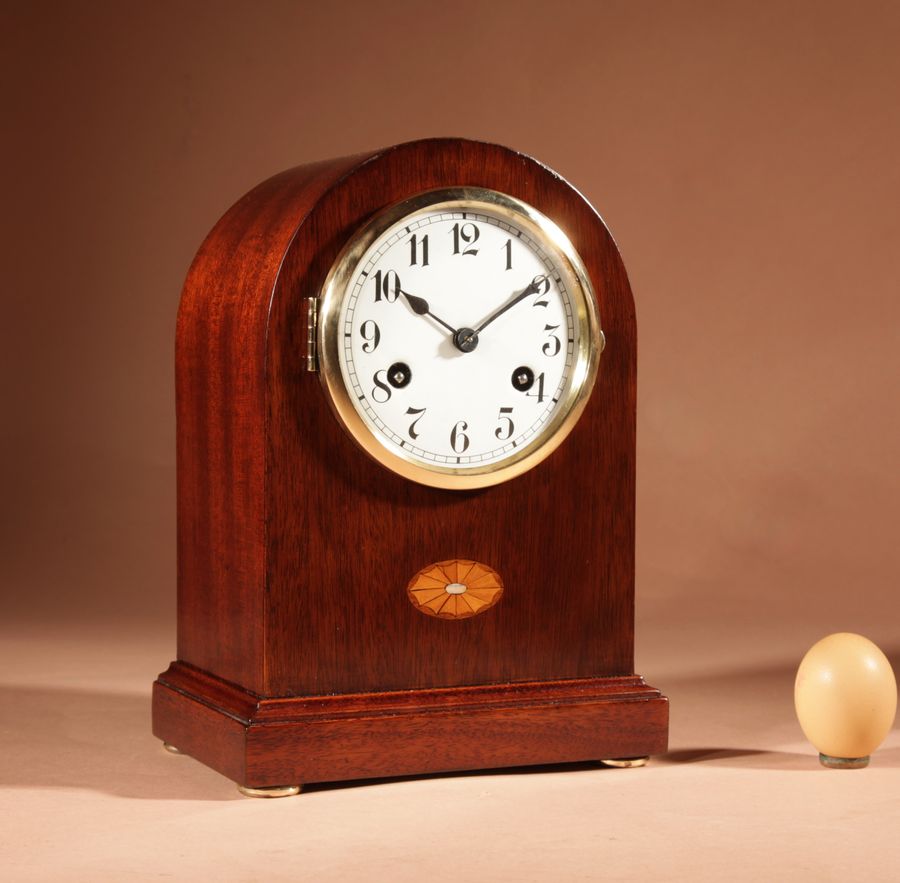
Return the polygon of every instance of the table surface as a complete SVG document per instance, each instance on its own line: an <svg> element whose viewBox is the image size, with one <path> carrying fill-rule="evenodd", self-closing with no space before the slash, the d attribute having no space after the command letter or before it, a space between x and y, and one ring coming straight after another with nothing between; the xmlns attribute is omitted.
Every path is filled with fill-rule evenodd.
<svg viewBox="0 0 900 883"><path fill-rule="evenodd" d="M187 880L254 880L478 881L685 880L897 880L900 866L900 732L895 728L867 770L837 771L822 769L793 716L792 685L798 659L809 644L777 633L764 643L697 625L696 634L675 634L660 623L644 628L653 639L638 645L639 672L671 697L670 752L638 770L605 769L586 764L312 786L297 798L258 801L240 796L232 783L187 757L168 755L150 733L150 683L174 654L172 625L74 624L55 626L8 622L0 628L3 751L0 755L0 860L5 879L18 881Z"/></svg>

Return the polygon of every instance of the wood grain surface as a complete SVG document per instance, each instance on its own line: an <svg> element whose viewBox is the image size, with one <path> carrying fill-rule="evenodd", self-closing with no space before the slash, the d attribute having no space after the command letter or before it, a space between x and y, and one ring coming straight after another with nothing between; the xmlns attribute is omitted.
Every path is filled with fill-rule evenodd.
<svg viewBox="0 0 900 883"><path fill-rule="evenodd" d="M264 699L179 662L172 665L154 684L155 734L238 782L253 787L590 760L663 753L667 742L668 702L637 676L302 698Z"/></svg>
<svg viewBox="0 0 900 883"><path fill-rule="evenodd" d="M369 691L632 673L633 630L635 401L635 326L633 301L619 254L603 222L583 198L562 179L531 159L498 146L442 140L399 145L358 165L320 197L288 249L276 285L269 318L266 372L268 392L266 667L266 695ZM305 314L302 297L316 295L342 244L376 211L416 193L439 187L467 185L491 188L526 201L559 223L583 258L598 297L601 320L608 342L592 397L580 421L564 444L541 465L513 481L479 491L461 492L421 486L401 478L365 456L333 418L317 375L304 372ZM419 614L403 599L408 580L429 562L465 557L486 563L502 576L506 596L489 615L470 618L461 629Z"/></svg>

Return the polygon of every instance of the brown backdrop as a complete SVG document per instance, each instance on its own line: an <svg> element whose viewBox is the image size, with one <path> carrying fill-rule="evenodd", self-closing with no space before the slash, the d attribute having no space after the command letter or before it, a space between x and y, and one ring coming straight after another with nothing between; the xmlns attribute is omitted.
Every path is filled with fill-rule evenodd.
<svg viewBox="0 0 900 883"><path fill-rule="evenodd" d="M900 8L896 4L555 2L398 2L386 3L33 3L3 12L4 184L2 586L6 615L34 620L173 619L174 601L173 327L180 285L196 246L223 210L258 180L292 165L424 136L449 134L493 140L533 154L565 175L594 202L618 240L636 292L640 335L638 542L638 657L643 671L664 687L666 659L692 653L698 666L739 664L748 652L792 660L822 632L850 628L896 648L900 505L900 354L900 101Z"/></svg>

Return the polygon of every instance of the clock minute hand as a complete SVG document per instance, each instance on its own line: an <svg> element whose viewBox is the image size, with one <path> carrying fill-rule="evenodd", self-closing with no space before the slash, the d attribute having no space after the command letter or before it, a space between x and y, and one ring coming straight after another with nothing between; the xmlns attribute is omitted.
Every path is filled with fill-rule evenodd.
<svg viewBox="0 0 900 883"><path fill-rule="evenodd" d="M474 331L478 334L501 315L531 294L537 293L539 289L536 282L532 281L525 289L516 295L509 301L485 319Z"/></svg>
<svg viewBox="0 0 900 883"><path fill-rule="evenodd" d="M422 298L411 294L401 289L401 294L404 296L414 313L418 315L429 316L453 334L457 335L457 330L430 311L429 303Z"/></svg>

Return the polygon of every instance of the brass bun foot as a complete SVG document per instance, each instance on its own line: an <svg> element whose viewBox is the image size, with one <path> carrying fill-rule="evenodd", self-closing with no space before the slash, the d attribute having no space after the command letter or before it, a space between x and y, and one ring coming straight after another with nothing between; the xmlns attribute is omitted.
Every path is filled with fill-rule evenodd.
<svg viewBox="0 0 900 883"><path fill-rule="evenodd" d="M167 742L163 742L163 748L168 752L172 754L176 754L177 755L182 753L177 747Z"/></svg>
<svg viewBox="0 0 900 883"><path fill-rule="evenodd" d="M266 798L275 798L293 796L299 794L301 790L301 785L293 785L275 786L255 788L238 785L238 790L244 795L249 797Z"/></svg>
<svg viewBox="0 0 900 883"><path fill-rule="evenodd" d="M827 768L838 769L860 769L869 766L870 756L851 758L836 757L821 753L819 755L820 763Z"/></svg>
<svg viewBox="0 0 900 883"><path fill-rule="evenodd" d="M606 766L617 768L629 768L642 767L647 764L649 757L645 756L643 757L608 759L604 759L599 762Z"/></svg>

